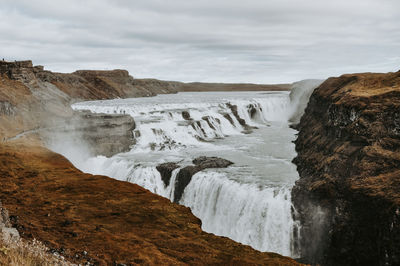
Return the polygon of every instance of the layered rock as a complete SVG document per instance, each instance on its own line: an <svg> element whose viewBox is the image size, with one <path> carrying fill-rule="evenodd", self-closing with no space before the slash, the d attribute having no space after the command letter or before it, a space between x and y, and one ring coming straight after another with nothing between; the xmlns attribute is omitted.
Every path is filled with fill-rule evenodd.
<svg viewBox="0 0 400 266"><path fill-rule="evenodd" d="M132 117L128 115L116 114L97 114L86 111L75 112L72 117L61 120L57 120L50 126L41 130L41 134L47 143L51 146L60 142L64 142L77 147L83 143L87 145L89 156L103 155L109 157L118 153L129 151L131 147L135 144L135 139L132 132L135 128L135 123Z"/></svg>
<svg viewBox="0 0 400 266"><path fill-rule="evenodd" d="M295 145L298 155L294 160L300 176L292 192L296 218L300 220L302 225L301 236L301 252L306 261L326 265L400 265L400 97L400 72L385 74L364 74L344 75L338 78L330 78L314 91L298 127L299 135Z"/></svg>
<svg viewBox="0 0 400 266"><path fill-rule="evenodd" d="M189 208L172 203L167 199L151 193L147 190L129 182L122 182L108 177L85 174L75 168L70 162L60 155L39 146L11 145L0 144L0 198L9 212L12 226L16 228L24 239L36 239L72 262L84 264L88 262L95 265L134 265L138 264L155 265L298 265L294 260L272 253L263 253L225 238L206 233L201 230L201 221L191 213Z"/></svg>

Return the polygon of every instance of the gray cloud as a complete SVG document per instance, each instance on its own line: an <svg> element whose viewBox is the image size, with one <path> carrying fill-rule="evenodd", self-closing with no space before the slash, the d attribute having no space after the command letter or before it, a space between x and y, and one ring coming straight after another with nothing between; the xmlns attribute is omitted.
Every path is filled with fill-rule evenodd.
<svg viewBox="0 0 400 266"><path fill-rule="evenodd" d="M20 1L0 0L0 56L10 60L31 58L37 64L42 64L53 71L70 72L79 69L102 69L125 68L135 77L153 77L167 80L270 83L293 81L306 78L323 78L350 72L378 71L383 72L400 70L400 21L398 17L400 0L339 0L333 1L297 0L249 0L245 1L231 0L134 0L67 0L57 0Z"/></svg>

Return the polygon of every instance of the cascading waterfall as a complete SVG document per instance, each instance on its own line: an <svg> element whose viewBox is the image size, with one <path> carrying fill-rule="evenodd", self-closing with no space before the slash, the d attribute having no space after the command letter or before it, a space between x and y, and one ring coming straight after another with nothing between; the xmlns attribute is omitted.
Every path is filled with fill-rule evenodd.
<svg viewBox="0 0 400 266"><path fill-rule="evenodd" d="M142 100L147 98L138 98L122 100L117 100L86 102L75 104L72 107L77 110L89 110L96 113L121 114L129 114L135 119L137 126L135 132L137 137L137 144L134 148L136 152L141 151L170 149L174 149L191 146L210 146L205 143L217 138L224 138L225 136L242 134L244 128L241 124L232 110L232 106L237 106L237 115L244 120L249 125L255 125L259 123L267 123L267 121L287 121L289 100L287 94L271 96L268 102L264 102L263 98L243 100L234 99L221 102L212 101L208 102L176 103L166 103L144 104ZM183 111L187 112L190 116L187 120L183 118Z"/></svg>
<svg viewBox="0 0 400 266"><path fill-rule="evenodd" d="M216 156L233 161L234 165L226 169L208 169L195 174L185 190L180 203L191 208L193 213L202 220L202 227L205 231L228 237L262 251L271 251L294 257L297 255L294 237L298 231L298 225L292 218L292 207L290 195L291 188L298 176L295 166L291 162L295 155L293 142L296 131L290 128L288 122L293 113L293 103L288 92L261 93L248 92L244 93L180 93L176 95L164 95L148 98L86 102L74 104L73 108L77 110L89 110L96 113L120 113L132 115L136 123L135 134L137 142L130 152L116 155L110 158L100 156L90 158L76 166L85 172L107 175L117 179L132 182L144 187L155 193L173 200L175 181L180 168L173 171L169 185L165 185L156 166L164 162L178 162L181 167L191 164L191 160L200 155Z"/></svg>
<svg viewBox="0 0 400 266"><path fill-rule="evenodd" d="M223 173L207 172L200 172L193 177L193 179L187 187L180 203L191 208L192 212L202 220L204 230L210 232L223 236L227 236L241 243L248 244L261 251L272 251L279 252L283 254L292 254L291 249L291 236L294 224L291 218L291 212L290 189L287 187L276 188L272 187L261 188L253 184L242 184L228 179Z"/></svg>

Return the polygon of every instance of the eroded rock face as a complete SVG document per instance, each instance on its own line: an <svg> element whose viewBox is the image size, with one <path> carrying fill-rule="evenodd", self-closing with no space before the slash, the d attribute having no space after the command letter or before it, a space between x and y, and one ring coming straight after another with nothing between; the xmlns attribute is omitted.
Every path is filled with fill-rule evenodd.
<svg viewBox="0 0 400 266"><path fill-rule="evenodd" d="M44 136L50 144L55 141L64 141L77 146L82 145L87 145L91 156L103 155L109 157L118 153L129 151L131 147L135 144L135 139L133 135L133 131L135 128L135 123L132 117L128 115L116 114L97 114L86 111L78 111L70 118L56 121L55 123L48 128L44 129Z"/></svg>
<svg viewBox="0 0 400 266"><path fill-rule="evenodd" d="M400 146L399 123L400 97L400 72L385 74L357 74L328 79L314 91L298 127L299 135L295 145L298 155L294 160L298 170L300 177L292 191L292 199L296 210L295 215L302 223L301 239L301 252L308 262L326 265L400 265Z"/></svg>

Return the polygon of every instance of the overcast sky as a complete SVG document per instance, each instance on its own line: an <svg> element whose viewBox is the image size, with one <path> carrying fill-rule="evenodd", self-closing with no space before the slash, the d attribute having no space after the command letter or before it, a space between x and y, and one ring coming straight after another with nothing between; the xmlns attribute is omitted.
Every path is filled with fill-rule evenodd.
<svg viewBox="0 0 400 266"><path fill-rule="evenodd" d="M309 78L325 78L351 72L384 72L400 70L400 0L201 0L11 0L0 0L0 56L8 60L32 59L34 63L44 65L46 69L61 72L72 72L78 69L126 69L136 78L150 77L169 80L231 82L273 83L288 82Z"/></svg>

